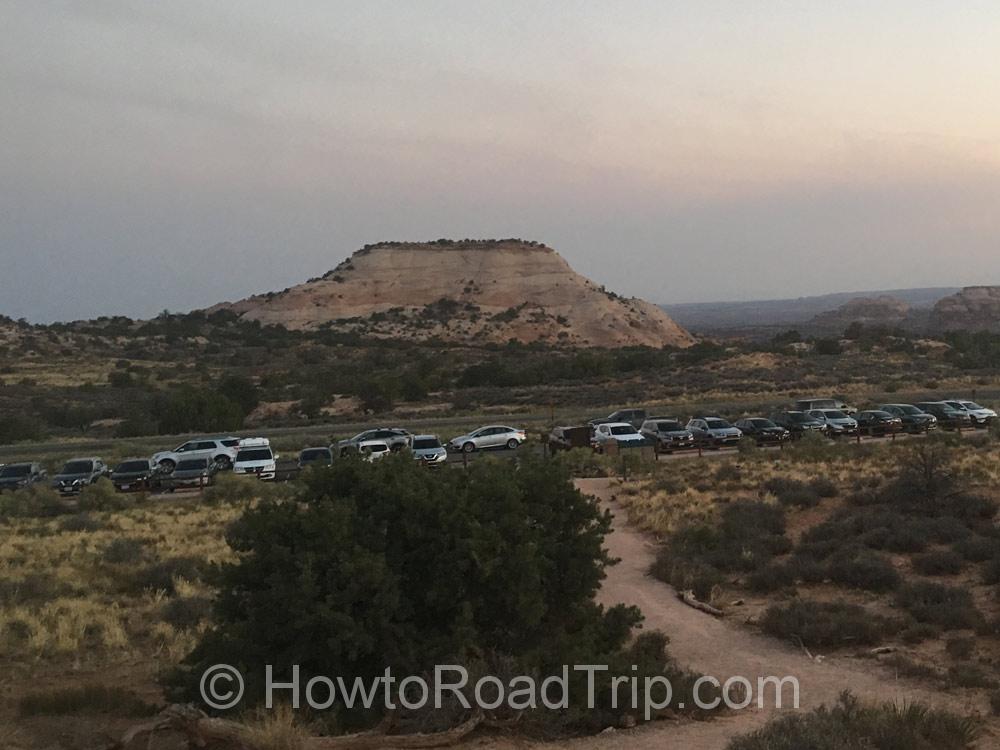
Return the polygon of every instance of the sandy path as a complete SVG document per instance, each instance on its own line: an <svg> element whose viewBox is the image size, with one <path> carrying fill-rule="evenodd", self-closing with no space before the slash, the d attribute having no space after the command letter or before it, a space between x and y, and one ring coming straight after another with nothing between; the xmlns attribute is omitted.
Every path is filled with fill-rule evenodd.
<svg viewBox="0 0 1000 750"><path fill-rule="evenodd" d="M681 603L672 588L646 575L655 555L655 546L643 534L627 526L625 512L612 501L612 479L589 479L576 482L581 490L597 497L615 514L614 531L608 539L609 551L622 562L610 569L598 598L605 605L624 603L638 606L645 616L644 628L661 630L671 638L670 651L684 667L723 680L734 675L745 676L755 683L758 676L795 676L799 680L803 710L834 702L845 688L867 701L917 701L967 714L971 707L959 697L908 681L895 680L871 661L842 656L828 657L818 664L795 648L755 633L729 621L715 619ZM489 741L473 743L476 748L572 748L576 750L656 749L679 746L690 750L722 750L729 739L763 725L773 714L773 710L748 709L723 718L706 722L659 722L629 731L617 731L589 738L553 743L533 743L517 741ZM998 746L998 735L994 731L979 744L984 748Z"/></svg>

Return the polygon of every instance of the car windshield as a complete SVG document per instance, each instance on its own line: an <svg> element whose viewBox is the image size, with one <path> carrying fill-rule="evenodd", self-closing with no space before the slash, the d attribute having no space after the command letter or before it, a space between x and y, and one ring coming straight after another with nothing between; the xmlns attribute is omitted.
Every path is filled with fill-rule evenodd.
<svg viewBox="0 0 1000 750"><path fill-rule="evenodd" d="M120 464L116 467L115 471L119 473L132 473L146 471L150 468L147 461L136 460L138 461L127 461Z"/></svg>
<svg viewBox="0 0 1000 750"><path fill-rule="evenodd" d="M794 423L799 423L810 422L814 421L814 418L806 414L796 412L792 412L787 415L788 420Z"/></svg>
<svg viewBox="0 0 1000 750"><path fill-rule="evenodd" d="M827 410L823 412L824 416L828 419L846 419L848 416L841 411L837 410Z"/></svg>
<svg viewBox="0 0 1000 750"><path fill-rule="evenodd" d="M179 462L176 467L177 470L184 471L203 469L207 468L208 464L208 459L187 459Z"/></svg>
<svg viewBox="0 0 1000 750"><path fill-rule="evenodd" d="M325 448L320 448L316 449L308 449L301 452L300 460L305 461L310 461L320 459L331 458L331 452Z"/></svg>
<svg viewBox="0 0 1000 750"><path fill-rule="evenodd" d="M730 423L724 420L720 419L706 419L706 423L709 429L726 429L731 427Z"/></svg>
<svg viewBox="0 0 1000 750"><path fill-rule="evenodd" d="M617 436L634 435L638 434L634 428L630 426L624 425L616 426L610 428L611 434Z"/></svg>
<svg viewBox="0 0 1000 750"><path fill-rule="evenodd" d="M93 462L89 461L70 461L64 465L60 473L63 474L81 474L90 473L93 469Z"/></svg>
<svg viewBox="0 0 1000 750"><path fill-rule="evenodd" d="M376 444L372 445L363 447L365 451L373 453L379 453L388 451L388 446L384 444Z"/></svg>
<svg viewBox="0 0 1000 750"><path fill-rule="evenodd" d="M10 465L0 469L0 478L8 478L29 476L31 465L23 464L21 465Z"/></svg>
<svg viewBox="0 0 1000 750"><path fill-rule="evenodd" d="M751 425L761 428L769 428L778 426L772 421L765 419L756 419L751 421Z"/></svg>
<svg viewBox="0 0 1000 750"><path fill-rule="evenodd" d="M270 448L256 448L254 449L248 449L240 450L236 458L236 462L270 461L273 457Z"/></svg>
<svg viewBox="0 0 1000 750"><path fill-rule="evenodd" d="M893 408L900 413L908 415L913 415L920 414L921 410L914 406L910 405L898 405Z"/></svg>
<svg viewBox="0 0 1000 750"><path fill-rule="evenodd" d="M870 416L876 418L881 418L883 419L892 417L892 415L887 412L878 410L874 410L868 413Z"/></svg>
<svg viewBox="0 0 1000 750"><path fill-rule="evenodd" d="M974 410L982 410L985 408L980 405L974 402L969 401L960 402L962 406L963 406L967 409Z"/></svg>
<svg viewBox="0 0 1000 750"><path fill-rule="evenodd" d="M413 440L413 449L418 450L435 449L441 447L440 441L436 438L423 438Z"/></svg>
<svg viewBox="0 0 1000 750"><path fill-rule="evenodd" d="M667 432L682 431L685 429L678 421L662 421L657 424L657 429L662 432Z"/></svg>

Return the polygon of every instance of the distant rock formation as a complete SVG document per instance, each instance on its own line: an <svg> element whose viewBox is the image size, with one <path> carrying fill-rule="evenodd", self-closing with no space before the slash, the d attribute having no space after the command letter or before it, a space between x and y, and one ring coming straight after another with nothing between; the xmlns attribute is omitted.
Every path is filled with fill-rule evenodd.
<svg viewBox="0 0 1000 750"><path fill-rule="evenodd" d="M862 297L853 299L833 310L816 315L809 323L813 327L834 330L842 330L855 322L867 326L882 326L889 327L902 325L911 313L910 305L895 297L886 295L875 297Z"/></svg>
<svg viewBox="0 0 1000 750"><path fill-rule="evenodd" d="M323 276L288 289L215 306L210 310L228 309L247 319L294 329L316 329L325 327L377 337L424 340L433 338L456 343L544 342L555 345L613 347L640 345L686 347L695 339L658 307L640 299L620 297L574 272L559 254L543 244L512 239L381 243L364 247Z"/></svg>
<svg viewBox="0 0 1000 750"><path fill-rule="evenodd" d="M974 286L964 288L960 292L944 298L937 302L931 313L928 325L930 330L938 332L957 330L1000 332L1000 286Z"/></svg>

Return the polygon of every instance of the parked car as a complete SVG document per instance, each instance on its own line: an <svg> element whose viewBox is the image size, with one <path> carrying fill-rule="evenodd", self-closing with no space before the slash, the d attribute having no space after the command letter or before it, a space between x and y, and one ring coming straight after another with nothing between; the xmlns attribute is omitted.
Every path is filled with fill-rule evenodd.
<svg viewBox="0 0 1000 750"><path fill-rule="evenodd" d="M873 436L878 435L887 435L903 431L903 424L901 418L883 410L865 410L858 414L857 419L860 431Z"/></svg>
<svg viewBox="0 0 1000 750"><path fill-rule="evenodd" d="M24 462L5 465L0 470L0 492L7 490L17 490L39 482L47 480L47 472L40 464L32 462Z"/></svg>
<svg viewBox="0 0 1000 750"><path fill-rule="evenodd" d="M606 417L590 420L589 424L592 426L603 423L617 423L626 422L638 429L647 418L647 413L645 409L641 409L629 408L616 411Z"/></svg>
<svg viewBox="0 0 1000 750"><path fill-rule="evenodd" d="M383 440L373 440L362 441L357 448L358 452L366 462L373 462L384 458L392 453L392 448L389 443Z"/></svg>
<svg viewBox="0 0 1000 750"><path fill-rule="evenodd" d="M753 439L757 444L774 444L783 442L791 438L791 432L787 429L766 418L754 417L738 420L734 426L746 437Z"/></svg>
<svg viewBox="0 0 1000 750"><path fill-rule="evenodd" d="M618 447L637 447L648 444L648 440L629 423L625 422L612 422L596 425L593 438L594 448L603 453L610 444L614 444Z"/></svg>
<svg viewBox="0 0 1000 750"><path fill-rule="evenodd" d="M859 427L857 420L846 413L836 409L817 409L807 412L809 416L813 417L822 422L825 426L825 431L829 437L834 437L856 435Z"/></svg>
<svg viewBox="0 0 1000 750"><path fill-rule="evenodd" d="M801 399L795 402L793 410L807 412L815 410L836 410L841 411L849 415L855 414L857 410L850 406L842 400L837 398L812 398L808 399Z"/></svg>
<svg viewBox="0 0 1000 750"><path fill-rule="evenodd" d="M213 482L215 474L220 470L219 463L207 457L195 457L193 458L183 458L177 462L169 476L164 478L164 484L171 492L180 488L203 487L209 485Z"/></svg>
<svg viewBox="0 0 1000 750"><path fill-rule="evenodd" d="M65 463L59 472L53 477L52 486L62 494L66 495L80 493L84 487L96 483L98 479L108 475L109 469L100 458L90 457L88 458L74 458Z"/></svg>
<svg viewBox="0 0 1000 750"><path fill-rule="evenodd" d="M144 458L129 458L120 462L111 473L111 480L117 490L124 492L130 491L151 490L158 488L161 483L161 476L152 460Z"/></svg>
<svg viewBox="0 0 1000 750"><path fill-rule="evenodd" d="M971 427L971 416L967 410L955 408L944 401L936 402L921 402L914 405L923 411L932 415L936 418L939 426L945 429L962 429Z"/></svg>
<svg viewBox="0 0 1000 750"><path fill-rule="evenodd" d="M966 400L950 400L945 402L950 406L966 411L969 415L972 426L987 426L997 418L997 412L992 409L987 408L980 405L975 402Z"/></svg>
<svg viewBox="0 0 1000 750"><path fill-rule="evenodd" d="M656 447L658 451L669 453L678 450L690 449L695 447L695 439L693 433L684 426L678 419L671 417L653 417L644 421L639 432Z"/></svg>
<svg viewBox="0 0 1000 750"><path fill-rule="evenodd" d="M903 431L916 434L938 429L938 420L934 415L926 412L913 405L907 404L884 404L877 407L879 411L884 411L901 419Z"/></svg>
<svg viewBox="0 0 1000 750"><path fill-rule="evenodd" d="M298 460L298 467L300 470L312 465L331 465L333 458L333 453L329 447L314 447L304 449L300 452Z"/></svg>
<svg viewBox="0 0 1000 750"><path fill-rule="evenodd" d="M446 448L442 444L438 436L427 434L414 436L412 441L411 450L414 459L419 461L428 466L436 466L446 464L448 456Z"/></svg>
<svg viewBox="0 0 1000 750"><path fill-rule="evenodd" d="M248 438L240 441L239 448L233 464L233 470L234 474L254 475L261 480L274 480L276 473L276 460L278 456L273 453L268 438Z"/></svg>
<svg viewBox="0 0 1000 750"><path fill-rule="evenodd" d="M733 446L738 444L742 437L742 432L727 421L718 417L692 417L685 427L692 432L696 445L715 449L726 446Z"/></svg>
<svg viewBox="0 0 1000 750"><path fill-rule="evenodd" d="M201 438L187 441L171 451L156 452L152 457L153 461L161 471L167 474L171 473L181 460L204 458L215 464L219 470L227 470L231 468L237 454L240 441L238 437L227 436L216 438Z"/></svg>
<svg viewBox="0 0 1000 750"><path fill-rule="evenodd" d="M583 426L564 426L556 427L549 433L547 443L552 453L562 450L570 450L574 448L591 448L593 428L587 424Z"/></svg>
<svg viewBox="0 0 1000 750"><path fill-rule="evenodd" d="M358 452L363 443L374 441L380 441L386 443L393 452L410 446L412 435L406 430L402 428L394 428L384 427L364 431L350 438L338 441L332 448L335 454L339 456L345 456L353 452Z"/></svg>
<svg viewBox="0 0 1000 750"><path fill-rule="evenodd" d="M826 423L804 411L789 411L777 412L771 416L772 421L788 430L794 438L800 437L809 432L826 432Z"/></svg>
<svg viewBox="0 0 1000 750"><path fill-rule="evenodd" d="M466 434L455 437L448 444L448 449L452 451L460 451L468 453L478 450L495 448L515 449L526 441L526 434L524 430L507 426L489 425L478 429Z"/></svg>

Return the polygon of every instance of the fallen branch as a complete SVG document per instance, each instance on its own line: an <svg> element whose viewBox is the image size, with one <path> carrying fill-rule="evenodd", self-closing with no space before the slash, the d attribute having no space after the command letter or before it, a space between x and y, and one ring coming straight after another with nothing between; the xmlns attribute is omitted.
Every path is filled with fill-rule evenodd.
<svg viewBox="0 0 1000 750"><path fill-rule="evenodd" d="M723 616L723 612L719 609L701 601L696 598L692 590L678 591L678 595L682 602L695 609L711 615L717 617Z"/></svg>
<svg viewBox="0 0 1000 750"><path fill-rule="evenodd" d="M144 750L151 745L152 736L160 732L174 732L184 735L190 746L210 750L260 750L252 738L252 731L246 726L233 721L209 717L195 707L175 705L165 709L153 721L131 728L120 741L111 746L110 750ZM335 737L309 737L302 743L303 750L415 750L445 747L456 744L484 723L484 716L477 712L463 723L443 732L388 735L379 730Z"/></svg>

